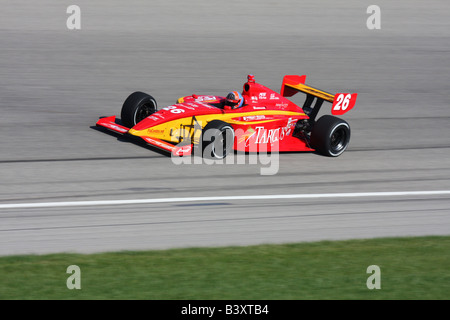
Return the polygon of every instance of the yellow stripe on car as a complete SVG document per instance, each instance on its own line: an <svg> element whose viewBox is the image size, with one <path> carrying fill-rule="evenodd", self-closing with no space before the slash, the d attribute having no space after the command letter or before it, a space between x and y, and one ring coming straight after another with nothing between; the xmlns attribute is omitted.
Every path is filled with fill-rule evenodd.
<svg viewBox="0 0 450 320"><path fill-rule="evenodd" d="M277 115L300 117L306 115L302 113L290 111L274 110L262 110L258 111L235 113L213 114L205 115L191 116L166 122L143 130L130 129L127 133L137 136L142 136L151 137L175 143L179 143L185 137L194 137L194 143L198 143L202 130L206 125L209 122L213 120L220 120L232 124L242 125L266 123L276 121L281 119L266 119L245 121L235 118L251 117L255 116L270 115L270 116Z"/></svg>

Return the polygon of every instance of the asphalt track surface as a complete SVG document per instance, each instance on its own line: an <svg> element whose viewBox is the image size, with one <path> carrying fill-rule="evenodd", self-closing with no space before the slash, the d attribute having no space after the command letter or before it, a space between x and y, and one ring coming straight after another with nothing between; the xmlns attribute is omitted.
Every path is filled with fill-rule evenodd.
<svg viewBox="0 0 450 320"><path fill-rule="evenodd" d="M65 252L91 252L203 246L219 246L397 236L450 235L450 63L450 2L446 1L281 1L97 1L75 1L81 9L81 30L68 30L66 26L68 1L0 1L0 255ZM266 162L232 164L174 164L170 157L92 128L99 116L118 115L124 99L133 91L144 91L153 95L161 108L174 103L178 97L195 93L224 95L229 91L241 89L247 74L254 74L257 82L278 90L285 74L307 74L307 84L331 92L358 92L357 106L344 117L353 129L349 149L339 158L327 158L314 153L288 153ZM366 27L367 7L376 3L381 9L381 30L370 30ZM274 175L261 175L261 169L270 165L277 169ZM283 195L313 195L304 197L283 198ZM445 191L430 194L425 191Z"/></svg>

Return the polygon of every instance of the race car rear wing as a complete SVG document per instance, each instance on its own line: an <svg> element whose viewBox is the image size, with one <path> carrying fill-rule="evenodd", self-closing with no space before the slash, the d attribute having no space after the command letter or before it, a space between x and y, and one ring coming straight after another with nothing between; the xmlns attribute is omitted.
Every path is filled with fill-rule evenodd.
<svg viewBox="0 0 450 320"><path fill-rule="evenodd" d="M308 86L303 83L305 83L306 75L301 76L295 75L286 75L283 80L281 91L281 95L285 97L291 97L299 91L306 93L307 95L311 95L330 102L333 102L334 98L334 95L318 89Z"/></svg>
<svg viewBox="0 0 450 320"><path fill-rule="evenodd" d="M357 95L356 93L341 93L333 94L305 85L306 75L298 76L300 75L286 75L283 79L280 94L284 97L290 97L294 95L298 92L302 92L306 94L306 99L302 108L313 121L318 113L324 101L332 102L332 115L341 115L350 110L354 107L356 101ZM315 98L316 101L313 107L311 107Z"/></svg>

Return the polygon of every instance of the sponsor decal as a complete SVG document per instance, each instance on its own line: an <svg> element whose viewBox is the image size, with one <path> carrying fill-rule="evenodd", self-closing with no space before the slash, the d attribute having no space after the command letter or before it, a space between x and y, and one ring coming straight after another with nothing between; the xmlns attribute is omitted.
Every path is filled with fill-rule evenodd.
<svg viewBox="0 0 450 320"><path fill-rule="evenodd" d="M153 114L153 116L158 117L162 119L166 118L164 116L164 115L158 112L157 112Z"/></svg>
<svg viewBox="0 0 450 320"><path fill-rule="evenodd" d="M216 102L218 100L216 96L199 96L196 98L196 102L206 102L204 103L211 102Z"/></svg>
<svg viewBox="0 0 450 320"><path fill-rule="evenodd" d="M175 148L173 150L173 155L177 156L190 155L192 152L192 145L185 145L183 146L175 146Z"/></svg>
<svg viewBox="0 0 450 320"><path fill-rule="evenodd" d="M150 119L154 121L158 121L159 119L159 118L153 115L150 116L146 118L149 119Z"/></svg>
<svg viewBox="0 0 450 320"><path fill-rule="evenodd" d="M268 129L264 127L255 127L255 130L251 129L252 131L248 130L249 134L245 135L245 146L248 146L251 138L254 138L254 144L261 144L274 143L282 140L291 133L292 130L295 126L296 121L291 118L289 118L287 125L283 127L272 129Z"/></svg>
<svg viewBox="0 0 450 320"><path fill-rule="evenodd" d="M270 96L270 100L279 100L279 98L280 97L276 96L276 94L272 93Z"/></svg>
<svg viewBox="0 0 450 320"><path fill-rule="evenodd" d="M115 124L111 123L105 123L105 126L114 130L122 133L125 133L129 130L124 128L123 128Z"/></svg>
<svg viewBox="0 0 450 320"><path fill-rule="evenodd" d="M203 102L199 102L197 106L199 105L210 109L216 109L216 108Z"/></svg>
<svg viewBox="0 0 450 320"><path fill-rule="evenodd" d="M161 141L155 140L151 138L147 137L142 137L145 141L153 145L158 146L162 148L167 150L168 149L172 147L170 144L165 143Z"/></svg>
<svg viewBox="0 0 450 320"><path fill-rule="evenodd" d="M264 115L255 115L253 116L244 116L243 119L245 121L255 121L262 120L266 119L266 116Z"/></svg>
<svg viewBox="0 0 450 320"><path fill-rule="evenodd" d="M151 133L156 134L162 134L164 133L164 129L155 129L149 128L151 129L147 129L147 132L151 134Z"/></svg>

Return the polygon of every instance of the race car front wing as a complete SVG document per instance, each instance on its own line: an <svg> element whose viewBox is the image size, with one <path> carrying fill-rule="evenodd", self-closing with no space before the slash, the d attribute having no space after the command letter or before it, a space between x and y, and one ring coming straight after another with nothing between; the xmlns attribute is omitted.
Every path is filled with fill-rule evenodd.
<svg viewBox="0 0 450 320"><path fill-rule="evenodd" d="M174 145L168 142L155 138L147 136L139 136L139 137L129 134L130 129L116 122L116 116L111 116L109 117L104 117L100 118L96 124L97 127L102 127L107 129L117 134L123 135L134 139L138 139L142 140L151 146L170 153L175 156L184 156L191 155L193 146L192 144Z"/></svg>

